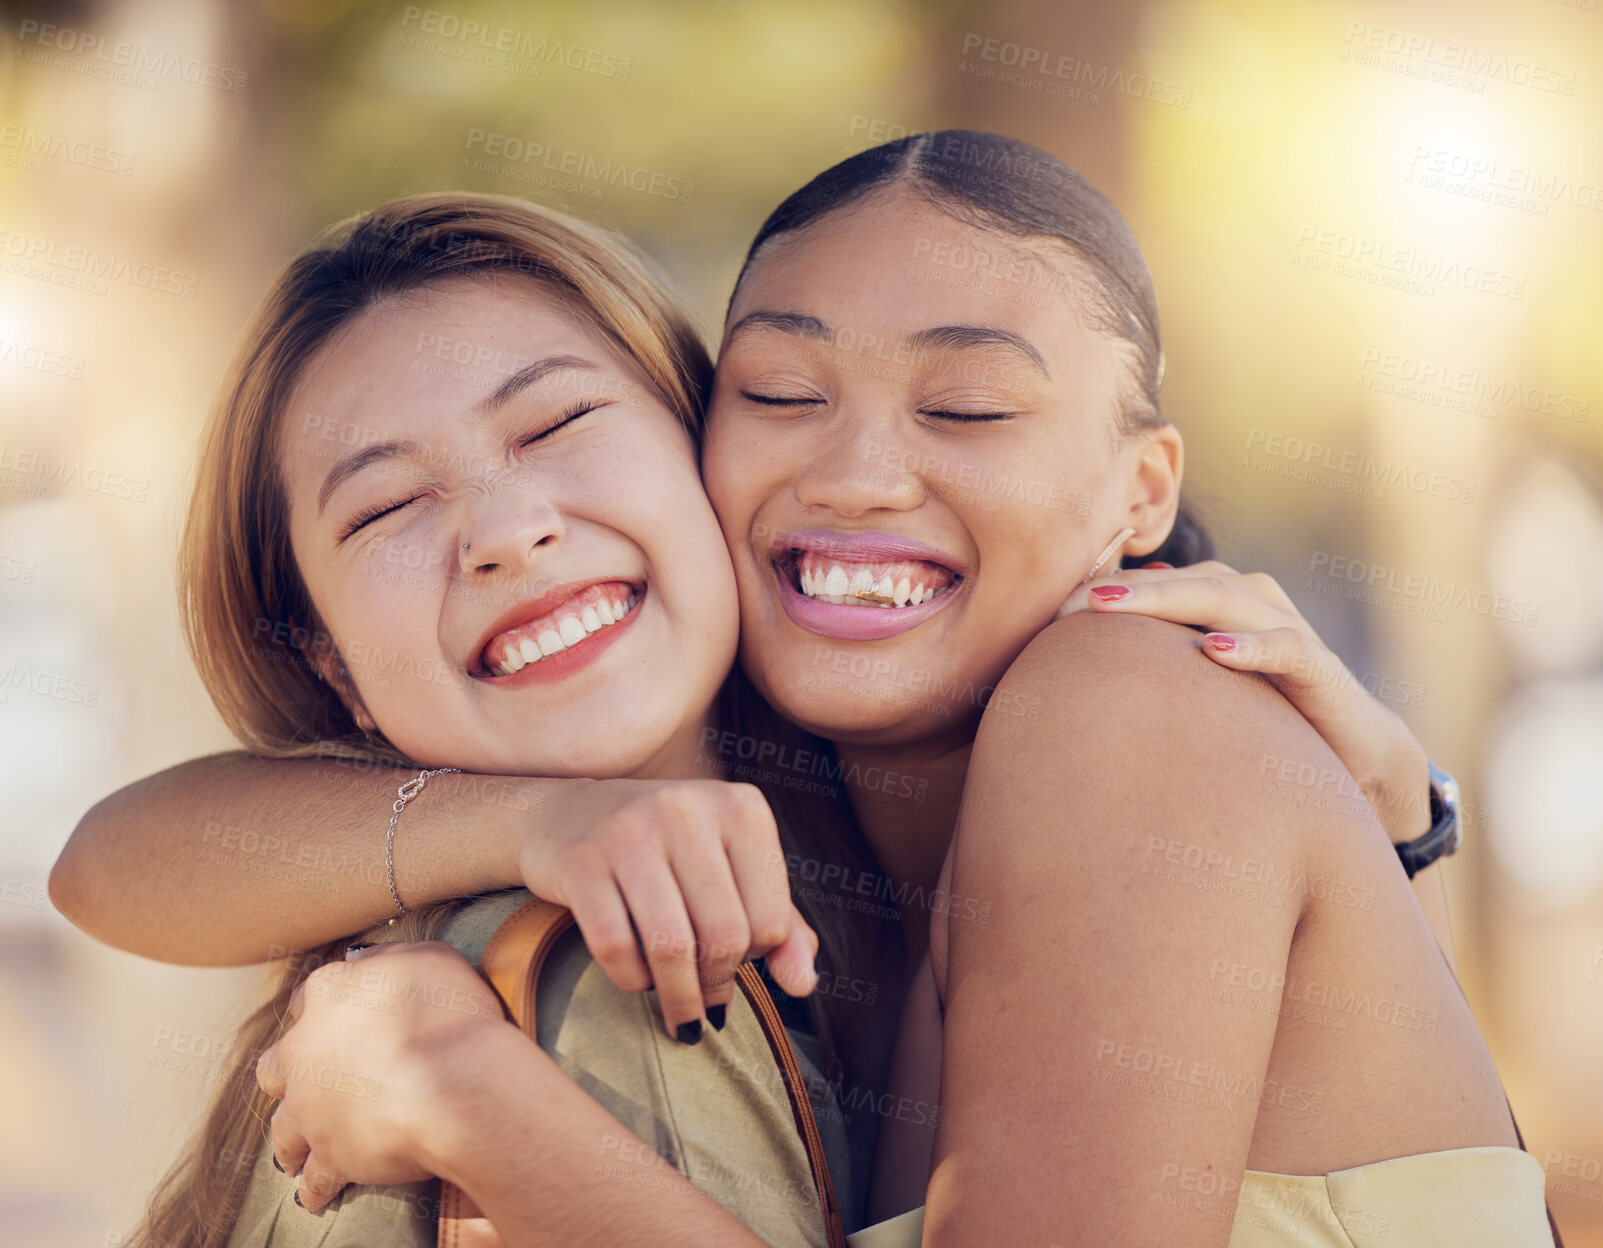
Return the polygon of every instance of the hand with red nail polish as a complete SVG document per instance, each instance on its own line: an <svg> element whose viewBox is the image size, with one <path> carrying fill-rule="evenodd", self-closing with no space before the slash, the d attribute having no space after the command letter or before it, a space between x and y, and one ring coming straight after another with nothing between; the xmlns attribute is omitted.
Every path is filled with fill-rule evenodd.
<svg viewBox="0 0 1603 1248"><path fill-rule="evenodd" d="M1429 827L1428 768L1424 749L1396 713L1369 693L1305 620L1277 581L1265 573L1242 573L1216 560L1176 568L1155 560L1136 568L1118 568L1074 590L1058 617L1080 612L1146 615L1209 631L1197 644L1201 653L1218 665L1265 676L1321 734L1365 792L1393 843L1414 839Z"/></svg>

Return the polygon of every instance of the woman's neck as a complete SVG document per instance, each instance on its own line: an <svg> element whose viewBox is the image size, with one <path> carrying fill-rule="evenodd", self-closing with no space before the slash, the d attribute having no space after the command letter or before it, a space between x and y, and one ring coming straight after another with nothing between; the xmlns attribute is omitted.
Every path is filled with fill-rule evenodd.
<svg viewBox="0 0 1603 1248"><path fill-rule="evenodd" d="M973 742L970 734L892 746L837 744L836 750L857 820L896 896L907 901L901 906L905 945L911 965L916 965L927 946L931 903L955 826Z"/></svg>

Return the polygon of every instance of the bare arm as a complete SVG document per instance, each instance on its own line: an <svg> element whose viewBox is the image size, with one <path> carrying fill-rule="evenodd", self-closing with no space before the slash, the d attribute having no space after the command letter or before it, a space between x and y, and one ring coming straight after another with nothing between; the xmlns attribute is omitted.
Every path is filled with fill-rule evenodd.
<svg viewBox="0 0 1603 1248"><path fill-rule="evenodd" d="M521 884L572 909L587 945L612 982L629 992L655 986L669 1030L707 1019L706 1010L732 1000L734 970L745 959L762 956L786 990L803 996L812 990L817 939L791 903L775 821L762 794L750 785L711 780L670 781L557 779L443 773L432 776L400 819L393 847L397 890L407 907ZM269 960L367 930L395 914L385 868L385 835L398 784L415 773L339 760L273 760L233 753L184 763L112 794L84 816L51 873L53 903L75 924L107 944L156 959L192 965L235 965Z"/></svg>
<svg viewBox="0 0 1603 1248"><path fill-rule="evenodd" d="M1416 839L1430 829L1427 753L1400 716L1370 691L1325 644L1275 579L1263 573L1244 573L1212 560L1176 569L1164 564L1116 571L1071 594L1060 615L1084 612L1143 615L1212 630L1199 649L1221 667L1263 674L1324 738L1363 794L1322 794L1355 806L1367 802L1394 845ZM1457 973L1441 869L1434 865L1414 877L1413 889L1440 947ZM1421 687L1388 679L1379 685L1397 699L1422 697ZM1091 591L1117 585L1127 592L1104 599ZM1276 759L1265 758L1265 771L1273 778Z"/></svg>
<svg viewBox="0 0 1603 1248"><path fill-rule="evenodd" d="M1274 1013L1220 1006L1196 990L1217 961L1283 969L1310 894L1264 882L1266 863L1280 879L1305 879L1319 868L1312 828L1327 835L1335 819L1323 813L1288 819L1288 803L1254 797L1257 767L1265 754L1304 753L1312 734L1275 732L1262 700L1277 697L1259 683L1232 676L1227 687L1201 663L1168 661L1188 640L1162 624L1143 622L1136 649L1093 617L1058 625L1031 644L1007 676L1043 695L1040 721L988 716L976 745L953 855L953 894L994 900L989 923L950 921L941 1114L925 1224L925 1244L1129 1242L1133 1225L1145 1241L1224 1248L1230 1221L1155 1198L1163 1166L1180 1159L1238 1190L1260 1110L1278 1018ZM1162 681L1131 676L1132 654L1162 673ZM1049 678L1054 667L1072 669L1073 683Z"/></svg>
<svg viewBox="0 0 1603 1248"><path fill-rule="evenodd" d="M113 793L85 813L51 872L50 893L54 905L77 926L107 944L158 960L194 965L236 965L260 962L364 930L395 914L384 869L385 833L397 785L415 773L336 760L274 760L236 752L184 762ZM555 786L577 782L440 774L406 808L394 842L398 890L407 906L521 884L518 855L520 825Z"/></svg>

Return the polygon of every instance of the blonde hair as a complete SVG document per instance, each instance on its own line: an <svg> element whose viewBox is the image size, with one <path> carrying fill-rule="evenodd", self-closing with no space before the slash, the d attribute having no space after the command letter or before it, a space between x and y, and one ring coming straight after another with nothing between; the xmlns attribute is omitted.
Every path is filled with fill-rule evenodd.
<svg viewBox="0 0 1603 1248"><path fill-rule="evenodd" d="M660 397L698 438L712 366L689 311L651 261L628 241L549 209L508 197L449 193L402 197L332 228L279 273L245 333L205 433L179 557L178 580L185 637L203 681L228 728L254 753L278 757L342 754L406 765L410 760L379 734L366 732L310 661L262 643L262 636L323 637L322 624L297 568L288 537L287 501L276 454L283 417L307 362L332 336L379 300L449 278L521 277L560 295L571 314L633 360ZM157 1186L134 1243L171 1248L222 1248L232 1233L251 1175L259 1164L273 1103L256 1085L255 1059L283 1033L290 995L314 968L343 954L344 940L298 953L280 970L272 997L247 1019L231 1052L234 1063L193 1145ZM392 928L378 927L370 936L400 940L432 940L461 900L421 907Z"/></svg>

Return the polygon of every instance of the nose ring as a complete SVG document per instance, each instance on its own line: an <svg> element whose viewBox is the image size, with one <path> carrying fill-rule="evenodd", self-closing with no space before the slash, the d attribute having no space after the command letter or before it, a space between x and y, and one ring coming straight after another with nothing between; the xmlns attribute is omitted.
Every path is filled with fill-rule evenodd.
<svg viewBox="0 0 1603 1248"><path fill-rule="evenodd" d="M463 552L467 552L470 546L470 542L466 541L462 545Z"/></svg>

